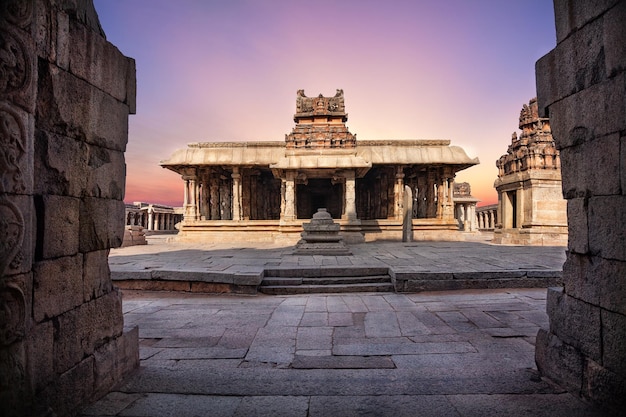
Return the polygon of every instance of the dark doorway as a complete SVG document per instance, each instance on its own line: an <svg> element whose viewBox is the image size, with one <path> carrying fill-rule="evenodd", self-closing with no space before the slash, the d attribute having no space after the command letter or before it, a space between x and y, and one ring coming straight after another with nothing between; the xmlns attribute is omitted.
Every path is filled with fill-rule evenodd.
<svg viewBox="0 0 626 417"><path fill-rule="evenodd" d="M298 184L296 189L297 209L297 218L302 219L310 219L316 213L318 208L326 208L333 218L341 218L343 207L343 183L333 184L330 179L309 179L307 184Z"/></svg>

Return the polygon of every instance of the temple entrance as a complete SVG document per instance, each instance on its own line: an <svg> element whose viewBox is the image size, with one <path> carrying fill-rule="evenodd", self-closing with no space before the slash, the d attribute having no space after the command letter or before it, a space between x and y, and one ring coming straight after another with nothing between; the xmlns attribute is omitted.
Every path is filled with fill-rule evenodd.
<svg viewBox="0 0 626 417"><path fill-rule="evenodd" d="M296 188L297 212L297 218L302 219L311 219L314 213L316 213L318 208L326 208L333 218L340 219L343 211L343 183L332 184L331 179L309 179L307 184L298 184Z"/></svg>

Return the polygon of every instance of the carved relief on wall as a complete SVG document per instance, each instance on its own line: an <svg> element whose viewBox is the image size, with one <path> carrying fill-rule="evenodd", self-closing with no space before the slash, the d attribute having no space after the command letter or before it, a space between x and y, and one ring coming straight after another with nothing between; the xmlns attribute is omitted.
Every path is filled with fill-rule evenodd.
<svg viewBox="0 0 626 417"><path fill-rule="evenodd" d="M0 15L8 22L21 28L25 28L30 24L33 11L33 1L29 0L3 0L0 4Z"/></svg>
<svg viewBox="0 0 626 417"><path fill-rule="evenodd" d="M0 193L7 192L21 193L25 191L25 186L20 167L20 163L25 153L25 148L24 143L26 136L25 128L21 120L15 112L3 106L0 106Z"/></svg>
<svg viewBox="0 0 626 417"><path fill-rule="evenodd" d="M0 277L3 277L8 267L17 268L21 259L20 254L25 225L22 214L16 206L6 198L0 197Z"/></svg>
<svg viewBox="0 0 626 417"><path fill-rule="evenodd" d="M23 338L25 329L25 301L23 292L15 285L9 284L0 290L0 346L7 346L20 339Z"/></svg>
<svg viewBox="0 0 626 417"><path fill-rule="evenodd" d="M5 30L0 30L0 55L3 59L0 59L0 92L6 94L22 90L30 84L31 70L31 64L25 46L16 36Z"/></svg>

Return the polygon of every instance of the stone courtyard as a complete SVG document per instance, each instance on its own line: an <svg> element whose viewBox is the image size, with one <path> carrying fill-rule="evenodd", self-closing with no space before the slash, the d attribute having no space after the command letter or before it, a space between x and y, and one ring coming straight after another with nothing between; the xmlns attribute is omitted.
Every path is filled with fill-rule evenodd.
<svg viewBox="0 0 626 417"><path fill-rule="evenodd" d="M534 362L534 341L539 327L547 326L546 289L474 290L410 294L374 293L291 296L260 296L216 295L163 292L124 292L125 326L139 326L141 367L133 376L98 402L83 411L83 416L312 416L534 416L590 417L603 415L570 394L538 377Z"/></svg>

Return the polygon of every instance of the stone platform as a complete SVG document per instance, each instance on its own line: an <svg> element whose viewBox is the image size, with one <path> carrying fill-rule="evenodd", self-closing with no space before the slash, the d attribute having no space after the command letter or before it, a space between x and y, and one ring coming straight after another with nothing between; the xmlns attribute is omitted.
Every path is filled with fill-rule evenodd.
<svg viewBox="0 0 626 417"><path fill-rule="evenodd" d="M477 235L476 241L456 242L372 242L350 245L352 256L303 255L293 254L293 247L254 243L242 247L223 243L198 244L168 243L168 235L148 236L149 244L111 250L109 261L112 277L116 285L124 289L168 290L198 292L256 294L267 271L307 270L308 276L315 276L317 272L329 269L372 268L387 268L396 292L410 292L434 290L534 287L546 287L558 284L565 256L565 247L535 247L492 245L488 242L490 235Z"/></svg>

